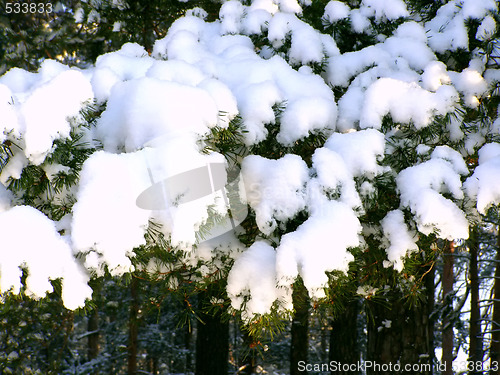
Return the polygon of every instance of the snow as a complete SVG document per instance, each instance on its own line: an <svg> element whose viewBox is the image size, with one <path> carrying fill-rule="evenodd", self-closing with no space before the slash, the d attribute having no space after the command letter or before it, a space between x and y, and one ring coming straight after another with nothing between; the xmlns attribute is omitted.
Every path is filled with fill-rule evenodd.
<svg viewBox="0 0 500 375"><path fill-rule="evenodd" d="M488 209L492 206L500 203L500 144L496 143L488 143L479 150L479 165L475 170L473 174L468 178L464 184L465 189L468 195L477 202L477 210L482 214L486 214Z"/></svg>
<svg viewBox="0 0 500 375"><path fill-rule="evenodd" d="M381 222L384 235L389 245L386 249L387 257L389 261L389 265L393 265L394 269L401 272L404 266L403 261L407 254L418 250L416 233L409 231L405 223L403 213L401 210L394 210L387 213L387 214Z"/></svg>
<svg viewBox="0 0 500 375"><path fill-rule="evenodd" d="M276 265L278 281L281 286L291 285L299 273L309 294L313 298L325 298L324 288L328 285L328 277L325 272L337 270L338 271L347 272L349 264L354 258L348 249L359 245L359 234L362 230L358 219L350 207L343 203L335 201L329 201L325 198L313 208L310 217L293 232L284 235L276 251Z"/></svg>
<svg viewBox="0 0 500 375"><path fill-rule="evenodd" d="M327 148L323 147L316 150L312 158L312 165L316 172L317 177L309 182L310 194L315 194L322 193L326 191L331 191L335 192L340 189L340 194L339 201L344 203L352 208L361 207L361 201L356 189L352 173L343 158L337 153ZM310 191L316 187L318 191Z"/></svg>
<svg viewBox="0 0 500 375"><path fill-rule="evenodd" d="M383 172L383 168L377 163L377 157L384 154L385 142L384 135L378 131L373 129L367 129L365 130L343 134L339 133L332 134L326 142L325 147L339 154L343 159L353 176L360 176L365 175L372 177Z"/></svg>
<svg viewBox="0 0 500 375"><path fill-rule="evenodd" d="M74 70L68 70L59 74L50 81L36 88L31 94L21 105L19 110L24 132L25 147L24 151L27 158L36 165L41 164L52 148L52 143L55 139L68 137L71 127L68 118L77 116L84 102L93 99L93 93L89 83L82 73Z"/></svg>
<svg viewBox="0 0 500 375"><path fill-rule="evenodd" d="M453 198L460 200L464 198L460 176L468 172L461 155L447 146L440 146L439 150L433 152L431 159L415 166L407 168L400 172L396 179L402 206L410 208L415 217L418 230L427 235L437 231L438 237L444 239L453 240L459 238L468 238L468 222L463 211L451 200L444 197L441 193L449 193Z"/></svg>
<svg viewBox="0 0 500 375"><path fill-rule="evenodd" d="M497 2L493 0L455 0L447 3L440 7L435 17L424 25L429 31L429 46L436 52L443 53L448 50L453 51L460 49L468 50L469 41L466 28L465 23L469 18L480 20L481 24L477 32L477 37L480 39L486 37L495 25L488 18L488 12L497 10Z"/></svg>
<svg viewBox="0 0 500 375"><path fill-rule="evenodd" d="M483 20L477 30L476 34L476 38L483 41L488 40L492 38L495 32L497 27L495 19L490 15L487 15Z"/></svg>
<svg viewBox="0 0 500 375"><path fill-rule="evenodd" d="M216 104L208 92L202 89L147 77L117 83L113 88L106 109L98 123L96 133L98 139L102 140L105 149L111 152L115 152L122 148L129 152L142 148L147 142L167 133L173 134L181 132L191 133L194 135L207 133L210 126L216 126L218 109ZM197 107L196 111L191 110L193 105Z"/></svg>
<svg viewBox="0 0 500 375"><path fill-rule="evenodd" d="M426 65L421 76L422 83L422 87L427 90L434 92L442 85L451 83L451 80L446 68L445 64L439 61L433 61Z"/></svg>
<svg viewBox="0 0 500 375"><path fill-rule="evenodd" d="M89 277L74 257L67 241L57 233L54 223L38 210L27 206L16 206L0 213L0 226L2 230L2 249L0 253L0 292L5 292L11 289L18 294L21 286L21 267L25 267L29 270L26 282L26 294L38 298L44 297L46 292L52 292L53 288L48 279L63 278L63 289L62 296L65 307L69 309L75 309L84 305L86 298L90 299L92 295L92 290L87 284Z"/></svg>
<svg viewBox="0 0 500 375"><path fill-rule="evenodd" d="M286 110L281 119L281 130L277 137L278 142L284 145L293 145L294 142L307 136L315 130L333 130L335 126L337 110L334 100L325 99L311 96L298 99L298 100L289 102Z"/></svg>
<svg viewBox="0 0 500 375"><path fill-rule="evenodd" d="M306 64L312 62L321 62L323 55L323 44L319 34L309 25L299 20L295 15L283 13L279 13L274 15L269 22L268 33L268 38L274 48L280 48L285 42L287 35L291 34L291 46L288 53L291 65L302 64Z"/></svg>
<svg viewBox="0 0 500 375"><path fill-rule="evenodd" d="M0 141L3 142L7 133L11 132L19 135L21 131L16 108L13 102L13 94L8 86L0 83L0 129L2 130L2 134L0 134Z"/></svg>
<svg viewBox="0 0 500 375"><path fill-rule="evenodd" d="M12 70L3 77L0 86L0 107L1 111L0 124L3 135L11 132L11 137L23 139L23 151L26 158L35 165L40 165L51 151L53 141L57 139L67 137L71 129L71 117L77 117L84 102L90 101L94 96L89 82L80 71L61 67L61 64L46 60L37 74L24 74L17 70ZM2 177L5 181L6 175L17 176L21 173L19 169L14 168L14 163L10 165L11 170L7 173L3 170ZM21 169L25 162L18 164Z"/></svg>
<svg viewBox="0 0 500 375"><path fill-rule="evenodd" d="M7 190L3 184L0 184L0 213L1 213L8 210L11 206L11 202L13 197L13 194L8 190Z"/></svg>
<svg viewBox="0 0 500 375"><path fill-rule="evenodd" d="M131 255L133 248L145 244L144 233L151 212L139 208L136 204L136 197L150 185L144 157L140 152L116 155L101 151L95 153L86 161L80 174L80 188L77 194L77 201L73 208L73 217L71 231L71 237L74 251L84 253L94 250L99 256L99 268L107 264L112 274L121 274L131 269L131 263L127 255Z"/></svg>
<svg viewBox="0 0 500 375"><path fill-rule="evenodd" d="M406 255L417 250L418 235L436 232L441 239L467 238L469 225L461 203L470 198L483 215L491 205L500 203L500 144L488 143L479 150L479 165L471 175L461 153L448 146L433 144L415 145L421 162L399 171L383 164L383 156L391 151L385 139L397 133L399 124L411 124L416 131L430 125L436 117L453 113L463 105L475 110L481 100L486 99L500 75L478 57L460 72L438 60L440 54L470 47L466 24L470 18L478 20L477 40L489 40L498 26L490 13L498 7L494 0L452 0L440 7L435 17L423 25L412 20L403 0L362 0L356 10L339 1L329 1L324 10L323 21L332 24L349 18L353 32L371 34L379 22L407 19L390 35L378 35L376 43L356 51L341 54L332 36L320 33L300 18L307 1L285 0L255 0L248 5L232 0L223 3L218 22L206 23L207 13L197 7L173 23L164 39L156 41L151 56L139 44L127 43L120 50L99 56L94 66L81 71L47 59L36 74L14 68L0 78L0 142L15 142L11 158L0 174L0 226L6 245L0 250L1 290L20 291L20 266L29 268L28 293L38 298L52 289L49 280L63 277L63 301L68 308L78 308L91 296L88 271L101 276L107 267L114 276L133 270L134 248L145 244L145 233L151 220L158 224L173 246L184 251L188 264L207 263L200 273L208 274L213 266L223 268L227 265L214 261L221 252L235 260L228 277L227 293L234 309L242 309L244 320L269 312L274 304L283 309L291 309L291 286L300 275L312 298L324 298L330 271L346 272L353 257L349 250L364 244L361 234L366 197L377 196L374 178L385 172L395 177L401 207L386 213L380 223L368 229L380 238L388 256L384 264L401 272ZM268 138L270 125L280 124L276 140L280 146L291 147L311 134L324 133L327 142L303 157L287 153L273 159L251 154L242 157L239 192L244 204L254 211L259 234L246 250L231 232L219 236L216 228L205 228L210 219L208 207L221 218L228 214L222 188L206 183L197 175L225 162L222 154L201 154L202 140L215 126L226 127L238 114L242 118L246 151ZM45 163L55 140L67 138L84 103L93 99L107 106L94 127L86 132L86 139L102 142L103 148L86 159L74 190L76 201L72 211L56 224L35 208L22 206L22 193L13 193L5 188L11 179L18 179L26 165L41 165L49 179L69 169L62 165ZM483 130L464 139L464 155L482 145L489 135ZM465 137L459 117L447 125L451 142ZM381 122L389 115L396 126L385 134ZM378 291L366 284L357 291L367 298ZM267 38L269 46L254 46L254 36ZM287 232L287 223L302 216L295 231ZM326 71L319 75L313 73L313 67L326 61ZM228 176L222 172L220 183L224 187ZM207 239L200 238L201 229L208 229ZM154 259L145 269L158 269ZM278 104L283 110L277 119L275 109ZM335 99L334 91L343 95Z"/></svg>
<svg viewBox="0 0 500 375"><path fill-rule="evenodd" d="M470 68L465 68L462 72L458 73L454 72L449 72L449 75L456 89L463 94L464 100L466 105L472 108L476 108L479 104L479 98L483 96L486 92L488 88L486 80L482 77L481 72Z"/></svg>
<svg viewBox="0 0 500 375"><path fill-rule="evenodd" d="M367 11L365 11L370 18L374 16L377 21L380 21L381 19L394 20L400 18L408 17L409 13L407 9L404 1L400 0L363 0L360 8Z"/></svg>
<svg viewBox="0 0 500 375"><path fill-rule="evenodd" d="M276 284L276 271L275 267L276 259L276 252L273 247L263 241L256 241L253 245L248 248L244 253L237 258L228 276L227 283L227 293L231 300L232 307L238 310L243 309L242 319L247 320L252 318L254 314L263 314L268 312L273 304L278 298L287 302L286 308L291 308L291 293L289 293L283 288L278 288ZM249 299L244 304L245 296Z"/></svg>
<svg viewBox="0 0 500 375"><path fill-rule="evenodd" d="M248 156L243 160L241 172L243 177L246 201L255 212L257 225L263 234L271 234L277 227L279 222L286 222L306 207L306 184L308 177L308 169L304 161L298 155L287 154L282 158L275 160L268 159L255 155Z"/></svg>
<svg viewBox="0 0 500 375"><path fill-rule="evenodd" d="M441 7L434 18L425 24L426 29L428 29L429 45L433 50L440 53L444 53L446 50L455 51L459 49L468 49L468 37L465 25L464 15L460 12L460 8L457 6L456 1L450 1Z"/></svg>
<svg viewBox="0 0 500 375"><path fill-rule="evenodd" d="M416 128L420 128L428 126L436 115L444 115L449 112L453 111L455 103L459 100L457 93L453 87L445 85L438 87L435 93L422 89L417 83L409 83L389 78L381 78L371 85L366 92L365 99L365 105L361 114L360 123L360 128L371 128L380 129L383 117L389 113L394 121L402 123L413 123ZM416 107L415 103L420 103Z"/></svg>
<svg viewBox="0 0 500 375"><path fill-rule="evenodd" d="M333 0L329 1L324 10L323 19L330 23L333 23L338 21L349 17L350 7L344 3L340 1Z"/></svg>

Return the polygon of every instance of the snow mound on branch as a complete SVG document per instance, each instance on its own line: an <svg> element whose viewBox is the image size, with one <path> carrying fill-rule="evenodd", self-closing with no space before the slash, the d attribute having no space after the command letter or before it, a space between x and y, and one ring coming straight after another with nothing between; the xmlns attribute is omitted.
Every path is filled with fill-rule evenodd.
<svg viewBox="0 0 500 375"><path fill-rule="evenodd" d="M108 99L111 89L117 82L143 77L148 69L152 66L155 60L151 58L143 47L135 43L127 43L122 46L120 50L114 52L103 54L96 59L95 67L91 81L97 101L103 102Z"/></svg>
<svg viewBox="0 0 500 375"><path fill-rule="evenodd" d="M179 203L172 203L153 211L152 215L156 222L162 224L164 234L170 238L172 244L186 251L192 250L192 246L198 242L196 235L200 228L209 219L208 206L212 208L214 214L224 216L229 208L225 205L221 190L206 195L194 200L185 202L181 199L184 192L189 192L190 186L181 186L182 192L179 197ZM149 144L145 152L148 170L155 182L168 182L170 177L181 175L185 172L193 171L201 167L205 167L210 163L219 163L224 164L225 160L221 154L213 153L206 155L200 153L198 147L189 136L184 136L173 137L169 135L157 139ZM197 183L202 184L207 182L200 181ZM181 160L178 155L182 155Z"/></svg>
<svg viewBox="0 0 500 375"><path fill-rule="evenodd" d="M496 143L490 143L483 146L479 151L479 164L472 175L465 181L464 186L467 193L471 198L477 201L477 210L482 214L486 214L488 209L492 206L500 203L500 144Z"/></svg>
<svg viewBox="0 0 500 375"><path fill-rule="evenodd" d="M344 3L340 1L333 0L328 2L328 3L325 7L323 17L324 20L330 23L336 22L343 19L348 18L350 10L349 6Z"/></svg>
<svg viewBox="0 0 500 375"><path fill-rule="evenodd" d="M143 147L145 143L165 134L191 133L195 137L208 132L210 126L216 126L218 109L215 102L206 90L146 77L116 84L113 88L106 109L98 121L96 135L102 141L106 151L115 152L122 147L127 151L134 151Z"/></svg>
<svg viewBox="0 0 500 375"><path fill-rule="evenodd" d="M363 0L360 9L369 17L375 17L376 20L381 20L385 19L390 20L394 20L399 18L408 17L409 15L405 2L400 0Z"/></svg>
<svg viewBox="0 0 500 375"><path fill-rule="evenodd" d="M23 151L27 159L35 165L41 164L50 152L54 140L69 136L71 128L71 118L78 116L84 102L91 100L93 96L92 89L86 77L80 71L58 66L56 70L48 72L50 64L46 60L37 74L24 75L15 69L1 78L4 84L0 84L0 129L2 133L0 139L10 132L12 137L21 138L23 143ZM24 83L20 84L14 80L19 76ZM17 176L19 172L11 171L11 176ZM24 89L29 91L17 91ZM12 89L8 88L12 84ZM6 179L5 175L1 178Z"/></svg>
<svg viewBox="0 0 500 375"><path fill-rule="evenodd" d="M404 170L400 172L396 179L399 192L400 190L401 203L402 207L409 207L415 216L415 220L419 231L427 235L437 231L440 238L451 240L462 238L468 238L468 222L463 211L451 200L444 197L441 193L448 193L455 199L459 200L464 198L460 176L467 173L467 168L460 154L447 146L439 146L433 153L430 160Z"/></svg>
<svg viewBox="0 0 500 375"><path fill-rule="evenodd" d="M355 259L348 249L359 245L359 234L362 228L357 218L351 208L343 203L335 201L329 201L325 198L321 203L312 208L310 217L293 232L284 235L276 251L276 267L279 286L289 286L300 274L311 297L316 298L321 298L325 296L323 289L327 287L328 277L325 272L338 270L347 273L349 262Z"/></svg>
<svg viewBox="0 0 500 375"><path fill-rule="evenodd" d="M36 298L41 298L54 290L49 281L62 278L62 296L65 307L69 309L74 309L84 306L86 299L90 299L92 295L92 290L87 284L89 277L73 257L70 246L56 230L55 224L41 212L29 206L17 206L0 213L0 226L2 234L2 250L0 250L0 292L5 292L11 289L15 293L19 293L21 285L21 267L26 267L28 271L28 276L26 280L26 294Z"/></svg>
<svg viewBox="0 0 500 375"><path fill-rule="evenodd" d="M342 157L349 171L355 176L367 175L372 177L385 171L377 162L377 158L384 154L385 142L384 135L379 131L372 129L365 130L342 134L338 133L332 134L326 142L324 147L336 152Z"/></svg>
<svg viewBox="0 0 500 375"><path fill-rule="evenodd" d="M466 24L469 19L483 20L490 11L495 11L498 9L496 0L454 0L447 3L440 7L435 17L424 25L428 31L429 45L435 52L442 53L446 51L456 51L460 49L468 50L469 44L468 34Z"/></svg>
<svg viewBox="0 0 500 375"><path fill-rule="evenodd" d="M495 33L497 27L495 19L492 16L488 15L483 20L478 28L475 38L479 40L484 41L491 39Z"/></svg>
<svg viewBox="0 0 500 375"><path fill-rule="evenodd" d="M242 319L249 320L256 314L262 314L269 313L274 302L278 300L282 307L288 309L292 308L291 294L289 290L285 288L278 288L276 278L276 253L275 249L264 241L257 241L240 255L236 260L228 276L226 289L231 302L232 307L238 310L243 309Z"/></svg>
<svg viewBox="0 0 500 375"><path fill-rule="evenodd" d="M335 129L337 112L333 94L322 78L306 69L294 70L281 56L272 56L267 61L258 55L250 38L240 35L225 35L224 23L231 19L231 29L243 26L250 15L256 12L264 12L270 16L268 35L277 46L283 44L290 31L292 46L288 58L299 64L322 61L326 51L330 54L338 54L338 50L332 38L323 36L292 14L277 13L274 17L261 7L253 6L241 8L241 4L234 2L226 2L223 6L224 19L222 29L218 29L216 25L205 24L200 20L193 17L183 17L174 23L165 38L156 42L154 48L154 56L168 56L169 60L183 61L197 68L204 73L217 79L229 88L238 102L238 108L245 126L245 141L248 146L266 139L268 132L265 125L277 122L273 107L282 102L286 104L281 120L281 128L277 140L287 146L319 129L330 131ZM241 19L241 25L230 17Z"/></svg>
<svg viewBox="0 0 500 375"><path fill-rule="evenodd" d="M320 35L316 30L306 23L300 20L294 14L276 13L269 22L268 31L268 38L274 48L278 49L282 46L290 35L291 46L287 54L291 65L306 64L313 62L321 62L324 55L324 49L323 42ZM339 53L337 48L336 54Z"/></svg>
<svg viewBox="0 0 500 375"><path fill-rule="evenodd" d="M287 154L282 158L275 160L268 159L255 155L248 156L243 160L241 171L244 183L245 197L246 201L254 210L256 214L256 221L259 228L264 234L271 234L277 227L279 222L286 222L306 207L306 183L308 179L308 169L304 161L298 155Z"/></svg>
<svg viewBox="0 0 500 375"><path fill-rule="evenodd" d="M337 153L327 148L322 147L316 150L312 158L312 165L316 172L317 176L309 181L308 186L310 196L316 194L339 194L338 200L352 208L361 207L361 200L357 191L352 173L341 156Z"/></svg>
<svg viewBox="0 0 500 375"><path fill-rule="evenodd" d="M93 250L99 256L91 255L88 260L88 267L100 271L104 264L108 266L112 274L121 274L130 270L131 266L130 260L127 255L131 256L133 248L145 244L144 233L151 212L139 208L136 204L136 200L140 193L148 187L150 183L144 156L141 152L115 155L101 151L93 154L84 164L80 176L80 186L77 196L77 201L73 208L73 217L71 231L72 243L75 251L85 253Z"/></svg>
<svg viewBox="0 0 500 375"><path fill-rule="evenodd" d="M387 240L388 244L386 251L389 263L383 264L388 266L391 265L398 271L402 271L404 265L403 260L410 252L418 251L418 247L416 243L417 238L415 233L409 231L404 220L403 212L399 210L394 210L387 213L381 223L385 239Z"/></svg>
<svg viewBox="0 0 500 375"><path fill-rule="evenodd" d="M360 123L360 128L371 128L380 129L382 124L382 120L385 115L390 114L394 122L407 123L413 123L417 129L428 126L436 115L443 115L453 110L455 104L458 100L458 95L455 89L450 86L441 86L433 93L423 89L417 83L409 83L389 78L381 78L370 86L366 92L365 103L361 116ZM418 107L414 103L419 103Z"/></svg>
<svg viewBox="0 0 500 375"><path fill-rule="evenodd" d="M481 72L471 68L465 68L461 73L453 72L449 72L450 77L456 89L463 94L465 103L468 107L472 108L476 108L479 104L479 98L483 96L486 92L488 88L488 85L485 79L482 77Z"/></svg>

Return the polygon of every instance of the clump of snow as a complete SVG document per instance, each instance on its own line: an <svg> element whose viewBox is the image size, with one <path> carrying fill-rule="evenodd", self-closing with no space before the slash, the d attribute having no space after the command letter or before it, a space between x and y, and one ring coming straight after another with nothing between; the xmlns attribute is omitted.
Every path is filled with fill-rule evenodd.
<svg viewBox="0 0 500 375"><path fill-rule="evenodd" d="M288 13L295 13L299 14L303 11L297 0L275 0L275 2L279 5L279 9L281 12Z"/></svg>
<svg viewBox="0 0 500 375"><path fill-rule="evenodd" d="M463 199L462 185L460 176L467 173L466 165L459 153L446 146L440 146L430 160L404 170L400 172L396 179L401 198L401 206L409 207L415 216L415 220L419 231L427 235L436 230L440 238L452 240L459 238L468 238L468 222L463 211L451 200L444 197L441 193L449 193L453 198L458 200Z"/></svg>
<svg viewBox="0 0 500 375"><path fill-rule="evenodd" d="M429 46L435 51L439 53L444 53L446 50L455 51L459 49L468 49L468 42L469 42L464 18L460 11L460 9L457 5L456 1L450 1L438 9L436 16L424 25L428 31L429 40Z"/></svg>
<svg viewBox="0 0 500 375"><path fill-rule="evenodd" d="M329 1L324 10L323 19L330 23L338 22L337 21L348 18L350 10L349 6L343 2L334 0Z"/></svg>
<svg viewBox="0 0 500 375"><path fill-rule="evenodd" d="M481 73L474 69L466 68L461 73L453 72L449 72L452 81L456 89L463 94L465 104L472 108L476 108L479 104L479 98L485 94L488 88L486 80L482 77Z"/></svg>
<svg viewBox="0 0 500 375"><path fill-rule="evenodd" d="M281 119L281 125L280 132L277 137L278 142L284 145L292 145L296 141L307 136L316 129L325 130L333 130L335 126L337 110L334 100L324 99L320 97L309 96L288 103L287 109Z"/></svg>
<svg viewBox="0 0 500 375"><path fill-rule="evenodd" d="M484 18L489 11L494 11L498 10L498 3L494 0L479 0L481 1L473 0L463 0L459 2L463 4L461 4L461 9L463 13L464 18L467 19L467 18L480 19Z"/></svg>
<svg viewBox="0 0 500 375"><path fill-rule="evenodd" d="M324 56L323 49L323 44L318 32L309 25L298 19L295 15L283 13L278 13L272 17L269 23L268 32L268 38L274 48L280 48L285 42L287 35L291 34L291 45L288 52L288 56L292 65L301 64L306 64L312 62L320 62Z"/></svg>
<svg viewBox="0 0 500 375"><path fill-rule="evenodd" d="M277 249L276 266L279 285L289 286L299 274L312 298L321 298L325 296L324 291L328 283L328 277L325 272L337 270L338 271L347 272L349 263L354 258L348 249L359 245L359 239L358 235L361 231L361 225L351 208L344 203L323 199L321 203L312 208L311 216L293 232L284 235Z"/></svg>
<svg viewBox="0 0 500 375"><path fill-rule="evenodd" d="M487 15L483 20L477 30L476 35L475 34L476 39L483 41L491 39L495 33L497 27L495 19L490 15Z"/></svg>
<svg viewBox="0 0 500 375"><path fill-rule="evenodd" d="M73 218L71 230L72 243L75 251L85 253L89 251L95 251L99 256L99 268L106 264L114 275L129 271L131 267L130 259L126 255L132 255L132 248L145 244L144 234L150 215L149 211L140 209L136 204L136 200L140 193L149 186L149 178L144 157L140 152L116 155L101 151L93 154L84 164L80 176L80 186L77 196L77 201L73 208Z"/></svg>
<svg viewBox="0 0 500 375"><path fill-rule="evenodd" d="M197 17L203 20L204 20L208 17L208 13L203 9L198 7L196 7L186 11L186 16L192 16Z"/></svg>
<svg viewBox="0 0 500 375"><path fill-rule="evenodd" d="M401 0L363 0L360 9L367 13L368 17L375 17L376 21L383 20L394 20L400 18L408 17L409 15L405 2Z"/></svg>
<svg viewBox="0 0 500 375"><path fill-rule="evenodd" d="M447 71L446 65L442 62L438 61L432 61L425 67L424 71L421 76L422 82L422 87L427 90L434 92L442 85L451 83L450 77Z"/></svg>
<svg viewBox="0 0 500 375"><path fill-rule="evenodd" d="M96 99L101 102L106 101L110 95L111 89L117 82L129 80L135 78L143 77L154 61L148 54L143 47L135 43L125 43L120 50L102 55L97 58L91 82L94 90Z"/></svg>
<svg viewBox="0 0 500 375"><path fill-rule="evenodd" d="M487 18L489 11L495 11L498 9L496 0L453 0L445 4L438 9L436 16L425 25L427 30L429 30L429 46L436 52L443 53L448 50L454 51L461 49L467 50L469 42L467 32L466 21L471 18L481 20L481 24L477 32L476 37L480 39L487 37L494 27L494 22Z"/></svg>
<svg viewBox="0 0 500 375"><path fill-rule="evenodd" d="M4 87L0 105L8 106L2 116L2 130L6 132L13 131L13 136L22 137L24 144L23 151L26 157L35 165L41 164L52 149L52 144L55 139L67 137L71 129L69 119L78 115L83 103L93 98L93 93L89 83L82 73L76 70L67 69L60 72L48 73L52 78L46 82L37 75L37 81L31 83L29 94L18 94L9 99L4 96L9 93ZM38 74L44 76L43 68L50 64L44 64Z"/></svg>
<svg viewBox="0 0 500 375"><path fill-rule="evenodd" d="M496 205L500 203L500 144L496 143L490 143L483 146L479 151L479 164L472 175L464 182L464 187L468 195L472 198L477 201L477 209L481 214L485 214L492 205Z"/></svg>
<svg viewBox="0 0 500 375"><path fill-rule="evenodd" d="M56 231L55 224L39 211L29 206L17 206L0 213L0 226L2 230L2 249L0 253L0 293L11 289L15 293L19 293L21 285L21 267L26 267L28 271L28 276L26 280L26 294L40 299L53 290L50 280L61 278L63 287L62 296L64 304L69 310L84 306L86 299L90 299L92 295L92 289L87 285L88 276L74 258L68 244Z"/></svg>
<svg viewBox="0 0 500 375"><path fill-rule="evenodd" d="M369 87L366 93L365 100L365 105L361 115L360 124L360 128L373 128L378 129L381 127L383 118L386 114L390 114L394 122L409 123L413 123L417 129L430 125L435 115L444 115L453 110L458 98L457 93L453 87L445 85L438 87L435 93L425 90L415 83L409 83L389 78L381 78ZM414 103L419 103L418 107Z"/></svg>
<svg viewBox="0 0 500 375"><path fill-rule="evenodd" d="M353 31L360 34L363 33L368 33L371 29L371 23L366 13L367 8L366 7L363 9L354 9L350 12L350 16L351 26Z"/></svg>
<svg viewBox="0 0 500 375"><path fill-rule="evenodd" d="M219 13L221 24L221 29L222 33L227 34L237 34L240 30L240 21L244 14L245 8L239 1L234 0L230 0L223 3L221 7Z"/></svg>
<svg viewBox="0 0 500 375"><path fill-rule="evenodd" d="M317 176L310 181L308 185L310 190L310 194L331 192L335 192L339 191L340 195L338 200L346 204L352 208L361 207L361 201L354 182L353 176L342 157L337 153L327 148L323 147L316 150L312 158L312 165L316 172ZM317 184L318 193L312 191Z"/></svg>
<svg viewBox="0 0 500 375"><path fill-rule="evenodd" d="M146 76L164 81L171 81L186 85L195 87L206 78L206 75L202 73L200 69L183 61L173 60L169 60L165 61L161 60L156 60L146 72Z"/></svg>
<svg viewBox="0 0 500 375"><path fill-rule="evenodd" d="M291 297L291 293L285 288L278 288L276 281L276 252L274 248L264 241L257 241L237 258L228 276L226 289L231 302L232 307L236 309L243 309L243 320L250 320L254 314L264 314L269 312L274 302L279 299L286 309L292 308ZM244 303L245 298L249 299Z"/></svg>
<svg viewBox="0 0 500 375"><path fill-rule="evenodd" d="M113 86L107 107L98 122L96 132L97 137L102 141L105 149L114 152L124 147L126 151L133 151L143 147L145 143L167 133L176 134L183 132L196 136L207 133L210 126L216 125L218 120L217 116L218 110L217 105L208 92L202 89L178 84L173 82L163 81L147 77L118 83ZM191 109L196 106L196 112Z"/></svg>
<svg viewBox="0 0 500 375"><path fill-rule="evenodd" d="M384 135L378 131L373 129L367 129L365 130L343 134L337 133L332 134L326 142L325 147L339 154L343 159L349 170L354 177L365 175L372 177L383 172L383 167L378 164L377 158L384 154L385 142Z"/></svg>
<svg viewBox="0 0 500 375"><path fill-rule="evenodd" d="M13 93L24 93L29 90L32 86L40 77L35 73L26 71L26 70L18 68L12 68L6 73L0 77L0 84L3 84L10 88Z"/></svg>
<svg viewBox="0 0 500 375"><path fill-rule="evenodd" d="M356 293L359 295L363 296L364 298L368 298L375 295L379 288L376 288L369 285L363 285L358 287Z"/></svg>
<svg viewBox="0 0 500 375"><path fill-rule="evenodd" d="M244 183L245 195L245 200L256 213L256 221L259 228L264 234L270 234L277 228L278 222L286 222L306 207L306 183L308 179L308 169L304 161L297 155L288 154L277 160L266 159L256 155L247 156L243 161L241 171Z"/></svg>
<svg viewBox="0 0 500 375"><path fill-rule="evenodd" d="M417 239L416 234L409 231L404 220L403 212L399 210L394 210L387 213L381 223L384 235L389 244L386 250L387 256L389 261L388 265L392 265L398 271L402 271L404 265L403 261L407 254L419 250L416 241Z"/></svg>

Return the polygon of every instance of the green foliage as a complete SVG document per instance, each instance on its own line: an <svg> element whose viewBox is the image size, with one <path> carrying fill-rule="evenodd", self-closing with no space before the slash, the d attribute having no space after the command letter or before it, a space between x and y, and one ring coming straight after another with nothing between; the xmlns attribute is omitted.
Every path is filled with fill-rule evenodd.
<svg viewBox="0 0 500 375"><path fill-rule="evenodd" d="M59 220L66 214L70 212L75 200L72 189L79 182L79 174L85 160L95 151L99 144L91 144L85 140L87 128L91 126L103 110L94 104L90 104L82 109L82 123L76 123L72 128L68 137L56 139L53 144L53 149L41 165L28 164L22 171L21 176L17 179L10 177L7 182L7 187L23 204L32 206L38 209L54 220ZM20 148L13 142L8 140L3 143L1 153L3 162L0 166L0 172L3 170L13 155L12 147ZM53 174L47 173L54 167L58 170Z"/></svg>
<svg viewBox="0 0 500 375"><path fill-rule="evenodd" d="M4 374L16 374L20 373L27 374L42 372L48 374L59 374L72 360L71 353L68 342L73 326L74 313L69 311L64 308L58 293L54 292L49 294L46 298L38 301L22 294L16 295L4 292L0 306L0 372Z"/></svg>

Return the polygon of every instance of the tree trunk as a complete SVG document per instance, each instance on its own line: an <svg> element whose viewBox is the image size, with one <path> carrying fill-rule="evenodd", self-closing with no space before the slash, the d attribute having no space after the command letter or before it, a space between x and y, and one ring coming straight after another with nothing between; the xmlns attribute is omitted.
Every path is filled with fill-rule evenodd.
<svg viewBox="0 0 500 375"><path fill-rule="evenodd" d="M331 374L339 374L352 375L360 373L357 366L360 361L360 349L358 333L358 317L360 309L360 301L357 299L347 304L343 312L333 319L330 337L330 344L329 359L330 363L336 365L331 367Z"/></svg>
<svg viewBox="0 0 500 375"><path fill-rule="evenodd" d="M473 227L470 232L469 239L469 250L470 258L469 271L470 289L471 307L469 327L469 338L470 342L469 351L469 355L468 362L475 363L483 359L481 334L480 317L479 289L478 270L478 252L479 248L478 235L478 227ZM472 366L469 375L477 375L483 372L476 366Z"/></svg>
<svg viewBox="0 0 500 375"><path fill-rule="evenodd" d="M128 356L128 375L135 375L137 372L137 362L138 340L138 317L139 311L138 288L138 280L133 277L131 283L130 287L131 295L131 300L129 320L129 333Z"/></svg>
<svg viewBox="0 0 500 375"><path fill-rule="evenodd" d="M290 363L290 374L292 375L307 374L307 372L299 371L298 363L307 363L308 357L308 347L309 343L308 339L309 319L309 299L308 292L303 283L298 281L294 285L292 297L295 312L291 328L291 340Z"/></svg>
<svg viewBox="0 0 500 375"><path fill-rule="evenodd" d="M367 354L366 363L371 365L366 368L368 375L391 375L397 373L403 373L409 375L432 374L433 346L433 323L431 316L434 294L433 268L428 269L422 266L422 274L415 276L423 278L422 292L426 297L417 304L408 301L406 297L399 292L398 285L390 285L390 289L385 293L386 299L385 303L375 300L367 300L367 316L369 317L367 325ZM399 370L396 366L401 366Z"/></svg>
<svg viewBox="0 0 500 375"><path fill-rule="evenodd" d="M453 257L454 249L454 243L450 241L446 243L443 255L444 260L442 281L443 297L443 311L442 322L443 326L442 333L442 362L444 366L442 371L442 375L452 375L453 350L454 346L453 342L454 338L453 327L451 316L453 309L453 301L452 296L454 281L454 274L453 269L454 261Z"/></svg>
<svg viewBox="0 0 500 375"><path fill-rule="evenodd" d="M497 236L497 247L494 290L494 294L492 324L492 334L490 350L491 368L490 375L496 375L500 374L500 301L500 226L499 224Z"/></svg>
<svg viewBox="0 0 500 375"><path fill-rule="evenodd" d="M87 326L88 338L88 359L89 361L98 357L99 351L99 321L98 310L96 306L91 312L88 318Z"/></svg>
<svg viewBox="0 0 500 375"><path fill-rule="evenodd" d="M210 299L213 295L209 288L206 292L202 292L198 296L199 315L202 321L197 323L196 352L196 364L195 375L227 375L228 371L229 333L229 323L222 321L222 312L220 311L214 314L208 314L203 312L210 303Z"/></svg>

